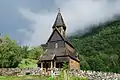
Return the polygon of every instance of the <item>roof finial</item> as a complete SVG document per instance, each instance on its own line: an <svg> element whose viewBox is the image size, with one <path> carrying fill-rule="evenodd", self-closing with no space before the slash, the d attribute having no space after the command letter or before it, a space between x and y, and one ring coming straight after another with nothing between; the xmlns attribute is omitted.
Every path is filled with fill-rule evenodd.
<svg viewBox="0 0 120 80"><path fill-rule="evenodd" d="M60 8L58 8L58 13L60 13Z"/></svg>

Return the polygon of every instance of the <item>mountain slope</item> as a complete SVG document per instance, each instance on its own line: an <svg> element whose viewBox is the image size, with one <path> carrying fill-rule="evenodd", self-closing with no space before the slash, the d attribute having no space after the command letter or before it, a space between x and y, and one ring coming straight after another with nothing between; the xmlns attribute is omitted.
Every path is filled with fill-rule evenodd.
<svg viewBox="0 0 120 80"><path fill-rule="evenodd" d="M89 70L104 71L108 71L120 73L120 21L113 21L115 22L110 22L106 24L98 26L97 28L92 28L91 32L88 33L83 35L84 36L75 35L77 36L71 36L70 39L73 45L77 51L78 51L81 62L81 69L86 70L91 69Z"/></svg>

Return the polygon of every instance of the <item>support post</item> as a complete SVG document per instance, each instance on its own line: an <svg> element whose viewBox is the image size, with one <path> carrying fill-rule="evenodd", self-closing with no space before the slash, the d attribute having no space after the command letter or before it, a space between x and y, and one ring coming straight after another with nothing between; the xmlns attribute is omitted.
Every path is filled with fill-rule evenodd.
<svg viewBox="0 0 120 80"><path fill-rule="evenodd" d="M53 67L53 61L51 61L51 70Z"/></svg>
<svg viewBox="0 0 120 80"><path fill-rule="evenodd" d="M41 68L43 71L43 62L41 62Z"/></svg>
<svg viewBox="0 0 120 80"><path fill-rule="evenodd" d="M56 68L56 61L54 61L54 68Z"/></svg>

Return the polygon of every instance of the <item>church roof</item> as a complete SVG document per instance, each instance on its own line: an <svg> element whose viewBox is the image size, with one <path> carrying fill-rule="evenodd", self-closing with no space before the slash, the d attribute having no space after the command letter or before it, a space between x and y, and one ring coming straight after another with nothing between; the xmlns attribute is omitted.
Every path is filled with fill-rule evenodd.
<svg viewBox="0 0 120 80"><path fill-rule="evenodd" d="M53 60L55 56L58 57L59 57L58 60L58 62L60 57L64 57L65 59L65 55L66 56L70 55L68 56L73 59L78 61L77 58L76 60L74 56L76 55L72 52L66 47L65 48L61 47L62 48L51 49L47 49L47 50L44 55L40 58L41 61L48 60ZM64 61L64 59L59 60L62 61Z"/></svg>
<svg viewBox="0 0 120 80"><path fill-rule="evenodd" d="M69 62L69 57L67 56L61 57L63 56L59 57L56 57L56 62L65 62L63 61L68 62Z"/></svg>
<svg viewBox="0 0 120 80"><path fill-rule="evenodd" d="M64 38L59 32L57 29L56 27L50 36L47 42L48 43L54 34L56 30L57 34L58 33L62 40L64 40Z"/></svg>
<svg viewBox="0 0 120 80"><path fill-rule="evenodd" d="M60 12L61 11L59 11L56 18L54 25L53 23L53 28L62 26L65 30L66 28L66 27L62 16Z"/></svg>
<svg viewBox="0 0 120 80"><path fill-rule="evenodd" d="M53 60L55 56L55 54L44 54L40 59L41 61L48 60Z"/></svg>
<svg viewBox="0 0 120 80"><path fill-rule="evenodd" d="M60 56L67 55L66 50L66 48L57 48L55 49L48 49L45 54L52 55L50 54L55 54L56 56Z"/></svg>
<svg viewBox="0 0 120 80"><path fill-rule="evenodd" d="M52 37L55 32L56 31L62 39L64 41L73 48L74 48L71 43L67 38L62 36L57 29L56 27L55 29L50 36L47 42L48 43Z"/></svg>

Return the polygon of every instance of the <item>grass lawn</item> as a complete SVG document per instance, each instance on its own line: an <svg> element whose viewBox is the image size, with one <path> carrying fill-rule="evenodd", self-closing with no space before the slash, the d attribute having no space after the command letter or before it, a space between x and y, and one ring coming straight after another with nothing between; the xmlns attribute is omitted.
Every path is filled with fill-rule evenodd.
<svg viewBox="0 0 120 80"><path fill-rule="evenodd" d="M48 77L40 76L0 76L0 80L47 80Z"/></svg>
<svg viewBox="0 0 120 80"><path fill-rule="evenodd" d="M0 76L0 80L64 80L64 78L60 77L61 78L57 77L56 79L51 79L50 77L40 76ZM70 80L89 80L85 78L75 77L71 77Z"/></svg>

